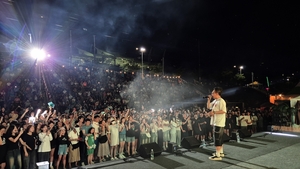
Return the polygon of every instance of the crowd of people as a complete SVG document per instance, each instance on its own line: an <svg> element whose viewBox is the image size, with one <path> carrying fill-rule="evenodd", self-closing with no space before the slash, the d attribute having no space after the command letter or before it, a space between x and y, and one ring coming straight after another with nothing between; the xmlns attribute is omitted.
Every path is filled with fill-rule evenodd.
<svg viewBox="0 0 300 169"><path fill-rule="evenodd" d="M20 73L17 78L10 73L14 70L7 69L2 75L0 104L2 108L0 112L0 157L1 169L8 168L22 168L26 169L36 168L36 162L48 161L51 168L64 168L81 165L87 165L97 162L120 159L138 154L139 145L155 142L167 152L169 143L176 143L180 148L182 138L192 136L201 141L207 141L212 140L212 128L209 114L204 106L195 104L183 107L178 102L199 96L197 90L183 80L176 78L167 78L146 76L142 78L137 77L136 73L122 72L99 68L85 68L80 66L71 68L61 67L54 70L49 67L39 67L39 76L23 73L18 69L14 71ZM263 131L269 122L269 111L263 112L256 110L249 109L242 111L237 107L228 108L225 130L229 136L239 128L246 128L251 132Z"/></svg>
<svg viewBox="0 0 300 169"><path fill-rule="evenodd" d="M62 162L63 168L80 165L86 165L107 160L121 159L136 154L140 145L152 142L156 142L161 146L163 150L168 150L168 142L175 143L180 147L182 138L190 136L193 136L200 141L208 141L212 140L212 127L210 117L205 110L195 106L191 109L178 109L174 108L157 110L141 111L137 111L134 109L128 109L120 111L115 111L110 107L101 112L92 110L92 113L79 111L74 108L72 112L67 114L62 114L58 112L50 107L48 110L36 112L30 112L28 108L19 116L15 111L1 117L0 144L1 153L1 168L5 168L5 163L9 169L15 166L26 168L34 168L36 161L49 161L51 169L54 166L59 167ZM225 133L229 135L237 129L242 128L248 129L252 133L263 130L263 119L259 112L258 116L249 114L249 111L243 112L239 117L239 111L230 109L227 114ZM2 112L5 112L3 107Z"/></svg>

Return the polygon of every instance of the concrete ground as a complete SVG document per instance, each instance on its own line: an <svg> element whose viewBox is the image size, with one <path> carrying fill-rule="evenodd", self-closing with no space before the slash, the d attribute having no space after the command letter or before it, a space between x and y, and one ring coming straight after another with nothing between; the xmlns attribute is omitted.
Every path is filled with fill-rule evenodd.
<svg viewBox="0 0 300 169"><path fill-rule="evenodd" d="M284 132L264 132L260 133L256 133L249 138L245 139L239 143L233 141L225 143L224 151L225 157L220 161L212 161L207 158L214 152L214 146L208 146L204 148L194 148L189 150L181 148L182 155L178 155L165 152L158 156L152 161L149 159L145 159L141 157L131 157L126 160L121 160L109 161L86 166L83 166L84 169L96 169L100 168L107 169L149 169L194 169L198 168L211 169L274 169L300 169L300 158L299 154L300 146L300 133Z"/></svg>

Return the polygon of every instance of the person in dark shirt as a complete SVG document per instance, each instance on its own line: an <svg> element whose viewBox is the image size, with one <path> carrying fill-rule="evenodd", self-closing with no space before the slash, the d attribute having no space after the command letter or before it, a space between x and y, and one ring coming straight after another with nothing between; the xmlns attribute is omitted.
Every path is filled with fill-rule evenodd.
<svg viewBox="0 0 300 169"><path fill-rule="evenodd" d="M236 132L239 128L238 124L237 126L238 121L237 120L239 116L238 117L238 112L233 111L231 116L230 119L231 122L230 122L232 126L231 125L232 132Z"/></svg>
<svg viewBox="0 0 300 169"><path fill-rule="evenodd" d="M139 138L140 134L140 125L136 120L135 122L134 118L131 124L133 124L135 129L134 131L135 135L134 133L135 138L135 142L134 145L135 147L134 148L135 152L134 150L133 154L136 154L138 149Z"/></svg>
<svg viewBox="0 0 300 169"><path fill-rule="evenodd" d="M29 125L26 129L22 136L21 137L24 142L28 145L28 147L24 146L23 147L22 151L21 151L23 155L23 169L30 169L35 168L36 158L36 150L35 152L36 141L38 137L36 133L35 134L35 129L34 125Z"/></svg>
<svg viewBox="0 0 300 169"><path fill-rule="evenodd" d="M232 136L230 135L231 123L231 116L230 118L231 114L230 115L226 113L226 121L225 122L224 133L228 135L228 136Z"/></svg>
<svg viewBox="0 0 300 169"><path fill-rule="evenodd" d="M4 117L5 115L9 115L8 114L5 108L3 106L0 111L0 116Z"/></svg>
<svg viewBox="0 0 300 169"><path fill-rule="evenodd" d="M201 111L199 115L198 124L199 126L201 131L200 134L200 138L202 142L205 142L205 139L207 130L207 126L206 123L207 125L206 119Z"/></svg>
<svg viewBox="0 0 300 169"><path fill-rule="evenodd" d="M199 136L200 136L201 133L200 128L198 124L199 122L198 116L199 115L195 114L193 120L192 118L192 123L193 133L194 137L198 140L200 140Z"/></svg>
<svg viewBox="0 0 300 169"><path fill-rule="evenodd" d="M212 125L210 124L211 118L206 114L205 114L206 128L206 137L209 141L213 141L212 134Z"/></svg>
<svg viewBox="0 0 300 169"><path fill-rule="evenodd" d="M59 168L59 165L62 158L63 165L63 168L66 168L66 157L68 153L68 147L70 143L68 135L65 128L61 128L59 131L57 139L58 149L58 157L57 161L56 166L57 169Z"/></svg>
<svg viewBox="0 0 300 169"><path fill-rule="evenodd" d="M6 139L4 135L5 131L5 127L4 126L0 126L0 153L1 151L0 156L0 167L1 169L5 169L6 165L6 154L7 150Z"/></svg>
<svg viewBox="0 0 300 169"><path fill-rule="evenodd" d="M13 125L9 127L7 131L7 138L6 136L7 144L7 153L6 160L8 165L7 166L8 169L13 169L16 165L16 168L22 168L22 164L21 155L18 143L20 141L22 145L25 145L21 138L20 138L23 133L23 129L21 127L21 129L18 133L18 130L16 126Z"/></svg>
<svg viewBox="0 0 300 169"><path fill-rule="evenodd" d="M182 123L181 138L189 137L188 136L188 120L190 120L190 117L185 113L183 113L182 118Z"/></svg>
<svg viewBox="0 0 300 169"><path fill-rule="evenodd" d="M135 130L138 130L135 127L134 122L130 121L126 121L125 123L126 127L126 137L127 147L128 145L127 150L127 152L130 157L130 154L135 154L135 132L136 134ZM132 120L132 118L131 116L129 120Z"/></svg>
<svg viewBox="0 0 300 169"><path fill-rule="evenodd" d="M49 129L53 139L50 142L51 147L50 156L50 167L51 169L53 168L54 154L56 146L56 135L57 131L55 125L53 121L51 121L47 124L49 125Z"/></svg>

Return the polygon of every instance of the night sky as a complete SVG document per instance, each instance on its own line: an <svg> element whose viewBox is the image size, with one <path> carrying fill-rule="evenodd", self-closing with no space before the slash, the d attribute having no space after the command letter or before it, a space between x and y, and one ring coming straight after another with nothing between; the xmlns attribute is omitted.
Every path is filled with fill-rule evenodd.
<svg viewBox="0 0 300 169"><path fill-rule="evenodd" d="M123 56L137 58L139 54L134 48L142 46L146 48L145 61L150 62L160 62L165 55L165 63L169 71L180 68L186 71L197 71L201 68L201 76L207 78L214 72L219 72L223 70L231 70L238 73L239 69L232 66L244 66L243 72L246 77L250 77L252 71L257 79L264 79L266 75L273 78L282 74L289 75L299 72L299 59L300 33L299 29L300 15L298 7L294 1L213 1L191 0L108 0L71 1L63 0L52 1L40 0L22 0L12 2L3 0L0 5L0 26L1 30L0 43L7 44L9 39L18 38L28 42L28 33L32 33L34 44L56 51L69 50L69 30L72 30L73 46L90 50L93 43L93 35L96 35L96 47L107 51L119 53Z"/></svg>

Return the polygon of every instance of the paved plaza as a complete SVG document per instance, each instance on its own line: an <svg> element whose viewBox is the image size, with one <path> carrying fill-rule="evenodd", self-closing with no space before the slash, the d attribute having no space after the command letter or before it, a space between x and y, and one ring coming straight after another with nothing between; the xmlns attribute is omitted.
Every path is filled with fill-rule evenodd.
<svg viewBox="0 0 300 169"><path fill-rule="evenodd" d="M99 168L108 169L136 169L193 169L197 168L210 169L219 169L223 168L230 169L294 169L300 169L299 153L298 150L300 150L300 133L284 132L264 132L260 133L257 133L248 138L245 139L239 143L232 141L225 143L225 156L222 161L212 161L207 158L214 152L214 146L208 146L204 148L195 148L188 150L183 148L179 150L184 153L180 155L172 154L173 153L164 152L160 155L155 157L153 161L139 157L132 157L125 160L117 160L104 162L82 167L85 169L95 169Z"/></svg>

